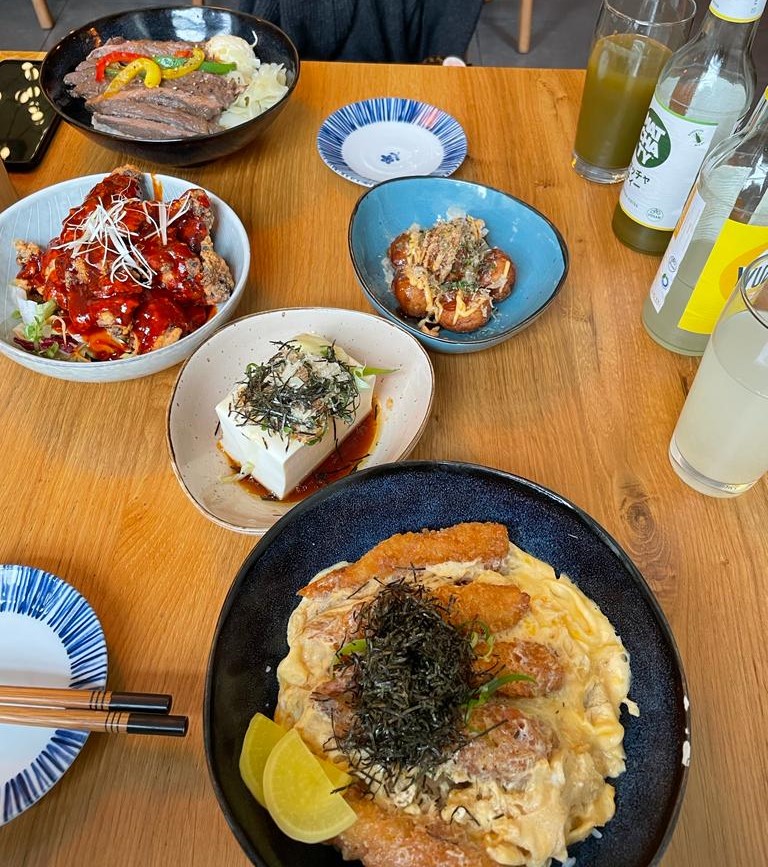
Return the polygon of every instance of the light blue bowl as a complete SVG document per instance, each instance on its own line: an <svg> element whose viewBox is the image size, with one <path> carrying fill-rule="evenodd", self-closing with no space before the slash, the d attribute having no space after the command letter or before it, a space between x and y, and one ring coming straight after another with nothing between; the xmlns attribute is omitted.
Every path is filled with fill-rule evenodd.
<svg viewBox="0 0 768 867"><path fill-rule="evenodd" d="M462 353L482 350L502 342L527 326L547 308L562 286L568 271L568 251L563 237L551 222L533 207L502 191L467 181L435 177L407 177L386 181L365 192L357 203L350 219L348 238L351 260L361 286L373 308L410 332L429 348L443 353ZM418 329L416 320L403 315L391 290L384 263L391 240L415 224L425 229L456 210L486 221L488 242L509 254L517 267L517 279L511 295L494 306L493 316L486 325L474 332L456 333L441 329L438 336L427 335Z"/></svg>

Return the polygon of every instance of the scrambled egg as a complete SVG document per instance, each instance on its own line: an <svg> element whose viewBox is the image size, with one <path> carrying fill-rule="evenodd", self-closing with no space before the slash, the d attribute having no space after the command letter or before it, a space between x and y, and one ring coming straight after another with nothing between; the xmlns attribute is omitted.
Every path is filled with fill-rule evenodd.
<svg viewBox="0 0 768 867"><path fill-rule="evenodd" d="M438 597L454 594L463 607L482 589L483 620L492 624L495 649L515 650L520 670L532 670L541 688L510 684L508 695L496 694L468 725L497 726L451 755L433 774L443 789L431 800L407 781L395 788L374 786L367 796L350 791L348 799L361 818L335 842L347 858L360 858L367 865L510 865L542 867L568 858L567 847L609 821L614 813L614 789L605 779L619 776L626 768L620 712L622 703L635 715L639 710L628 698L630 675L628 655L606 616L565 576L556 577L552 567L509 543L504 526L492 524L466 524L443 530L391 537L354 564L338 564L320 573L306 588L288 626L289 653L277 669L280 689L276 720L286 726L296 726L311 749L348 768L347 758L337 748L333 727L344 713L343 687L333 688L334 655L354 631L354 611L378 593L384 583L418 570L418 581Z"/></svg>

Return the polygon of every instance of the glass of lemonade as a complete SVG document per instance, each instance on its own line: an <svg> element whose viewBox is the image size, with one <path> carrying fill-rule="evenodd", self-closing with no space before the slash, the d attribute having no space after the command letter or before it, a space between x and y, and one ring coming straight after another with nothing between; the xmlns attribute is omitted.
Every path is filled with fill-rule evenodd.
<svg viewBox="0 0 768 867"><path fill-rule="evenodd" d="M669 454L673 468L686 483L698 491L716 497L736 496L751 488L768 469L768 254L763 254L743 270L736 288L726 305L709 341L671 440Z"/></svg>
<svg viewBox="0 0 768 867"><path fill-rule="evenodd" d="M696 9L692 0L603 0L596 25L589 57L573 154L572 164L577 173L588 180L599 183L617 183L624 180L661 70L667 59L687 38Z"/></svg>

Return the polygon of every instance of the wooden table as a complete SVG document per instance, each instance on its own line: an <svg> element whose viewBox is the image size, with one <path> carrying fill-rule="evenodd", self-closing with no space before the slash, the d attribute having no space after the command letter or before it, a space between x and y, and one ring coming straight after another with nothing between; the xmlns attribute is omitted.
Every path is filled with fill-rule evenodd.
<svg viewBox="0 0 768 867"><path fill-rule="evenodd" d="M571 270L562 292L544 316L505 345L469 356L433 355L437 384L433 418L412 457L470 461L510 470L555 489L591 513L627 550L651 584L672 624L686 666L693 711L693 755L687 797L664 867L765 865L768 782L766 673L768 666L766 579L768 510L765 482L732 502L698 496L679 481L667 462L667 445L697 363L664 351L646 336L639 311L658 261L620 246L609 229L618 188L593 186L576 177L569 165L583 78L581 71L305 63L294 98L261 144L207 166L176 171L230 201L246 225L254 251L250 279L240 314L305 303L368 310L347 256L347 217L362 190L332 173L315 153L315 135L323 117L346 102L386 94L416 96L437 104L457 117L467 132L470 154L456 176L504 189L535 205L560 227L570 248ZM177 370L126 383L96 385L67 383L39 376L1 357L0 361L2 486L1 562L33 564L65 577L86 595L100 616L109 644L111 687L174 693L177 712L191 715L186 741L93 736L60 785L0 833L0 864L16 867L78 867L83 864L241 866L247 863L217 806L204 763L201 714L204 674L216 619L229 585L255 540L215 526L194 509L172 475L165 440L165 409ZM12 176L20 195L75 176L108 171L125 161L63 125L38 170Z"/></svg>

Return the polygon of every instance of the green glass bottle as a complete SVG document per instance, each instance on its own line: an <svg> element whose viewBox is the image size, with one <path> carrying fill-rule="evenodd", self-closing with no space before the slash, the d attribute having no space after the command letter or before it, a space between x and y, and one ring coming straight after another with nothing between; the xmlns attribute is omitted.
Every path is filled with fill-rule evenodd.
<svg viewBox="0 0 768 867"><path fill-rule="evenodd" d="M767 0L712 0L699 31L689 42L672 55L661 73L613 219L613 231L622 243L640 252L660 254L666 248L698 171L707 153L734 130L748 112L753 100L756 76L751 50L754 34Z"/></svg>

